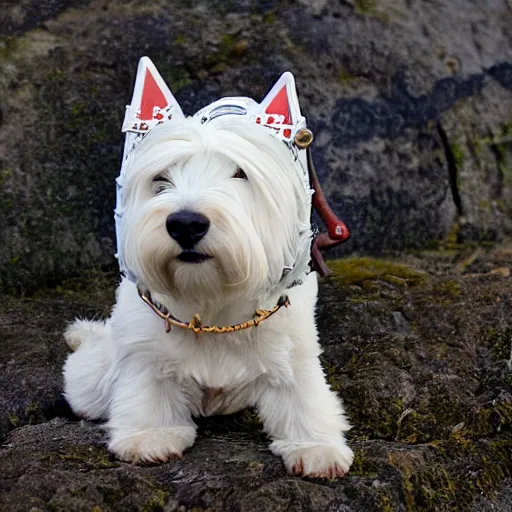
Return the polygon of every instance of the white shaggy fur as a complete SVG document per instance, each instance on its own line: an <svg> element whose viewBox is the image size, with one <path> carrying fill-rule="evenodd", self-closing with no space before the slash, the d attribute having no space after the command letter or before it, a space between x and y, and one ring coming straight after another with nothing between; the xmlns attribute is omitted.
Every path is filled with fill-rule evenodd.
<svg viewBox="0 0 512 512"><path fill-rule="evenodd" d="M342 434L349 428L339 399L328 387L319 360L320 351L314 317L318 281L315 273L309 274L301 285L287 289L282 278L283 268L306 257L311 236L308 205L304 203L300 180L292 166L292 154L284 143L269 135L268 128L250 124L239 116L223 116L202 126L197 118L188 118L173 125L158 125L141 141L127 170L124 250L127 263L139 280L139 285L180 319L187 321L197 312L205 325L229 325L249 320L257 308L272 308L281 294L288 294L291 304L255 328L229 334L196 334L176 327L166 334L163 321L139 299L135 285L126 279L121 282L111 318L104 322L76 320L64 335L73 352L65 362L65 395L76 414L90 419L105 418L110 435L109 448L122 460L140 462L163 461L179 456L193 444L197 431L193 418L201 415L228 414L249 406L256 406L271 441L270 450L282 457L289 472L305 476L334 477L347 473L354 457ZM197 212L209 218L211 227L195 249L213 257L201 263L188 263L177 260L182 248L166 233L166 216L183 208ZM157 190L154 178L163 175L172 182ZM249 180L232 177L238 167L244 170Z"/></svg>

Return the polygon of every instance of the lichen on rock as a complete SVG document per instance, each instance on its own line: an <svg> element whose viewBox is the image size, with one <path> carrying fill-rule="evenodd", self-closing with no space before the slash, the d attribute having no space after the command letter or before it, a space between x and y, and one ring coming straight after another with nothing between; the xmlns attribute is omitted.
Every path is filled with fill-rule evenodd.
<svg viewBox="0 0 512 512"><path fill-rule="evenodd" d="M379 511L386 510L494 510L506 512L509 508L508 486L512 478L512 373L508 366L512 341L512 280L489 269L512 267L512 250L507 245L483 250L464 268L460 264L474 248L461 246L457 250L420 252L383 260L353 257L331 262L332 275L321 283L318 308L318 325L323 348L322 363L330 386L342 397L353 428L347 437L356 454L352 470L344 479L331 482L290 478L279 458L272 455L256 411L248 410L234 416L199 420L198 440L182 459L158 466L139 467L117 461L106 449L105 434L99 425L77 420L60 397L61 385L60 372L67 350L59 332L73 315L108 315L118 276L93 271L27 298L9 297L0 316L1 335L7 342L0 357L2 429L5 443L0 455L1 508L7 510L51 509L124 510L193 510L288 510L291 506L310 511L334 509Z"/></svg>

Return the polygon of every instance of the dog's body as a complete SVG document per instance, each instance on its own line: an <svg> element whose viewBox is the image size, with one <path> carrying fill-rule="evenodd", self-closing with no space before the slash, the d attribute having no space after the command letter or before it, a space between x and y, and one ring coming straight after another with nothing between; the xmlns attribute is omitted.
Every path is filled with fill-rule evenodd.
<svg viewBox="0 0 512 512"><path fill-rule="evenodd" d="M306 476L336 477L348 472L353 456L342 435L348 428L340 401L327 385L320 363L314 312L317 293L316 273L305 274L311 237L309 203L288 146L269 134L269 128L249 123L247 116L223 115L204 123L205 115L159 124L134 149L123 181L124 205L121 241L123 260L136 277L137 285L125 278L120 284L112 317L105 322L76 321L66 332L67 343L75 350L65 364L65 394L75 412L88 419L108 419L111 450L123 460L146 462L163 461L182 454L194 441L197 431L192 417L232 413L250 405L256 408L271 439L271 450L282 457L289 471ZM226 326L249 321L257 309L272 308L285 293L291 302L256 327L229 333L198 333L177 327L166 333L163 320L139 298L138 288L151 291L152 298L177 318L187 320L199 313L204 324Z"/></svg>

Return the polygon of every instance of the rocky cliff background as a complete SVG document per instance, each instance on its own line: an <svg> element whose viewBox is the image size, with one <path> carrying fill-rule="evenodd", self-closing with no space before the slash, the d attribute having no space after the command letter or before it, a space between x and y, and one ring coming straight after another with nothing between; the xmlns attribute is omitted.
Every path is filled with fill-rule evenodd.
<svg viewBox="0 0 512 512"><path fill-rule="evenodd" d="M342 253L425 247L451 235L454 239L495 241L512 232L512 8L509 0L427 0L251 1L245 0L112 2L106 1L28 0L2 3L0 11L0 126L0 286L5 289L29 290L89 267L112 265L114 249L113 216L115 178L118 172L122 137L120 131L125 105L129 102L138 58L145 54L151 57L188 114L223 95L248 95L260 100L285 69L295 73L302 107L315 134L314 155L328 198L355 234Z"/></svg>
<svg viewBox="0 0 512 512"><path fill-rule="evenodd" d="M373 511L460 510L509 512L512 508L512 277L512 5L510 0L312 0L126 1L0 0L0 441L0 509L7 511L308 511ZM285 69L295 73L302 108L315 135L313 151L320 178L331 204L352 230L353 239L331 256L332 277L322 282L317 319L324 351L322 362L331 386L341 394L354 427L348 439L357 456L351 473L343 480L328 482L288 477L280 460L270 454L255 412L201 422L198 443L179 461L145 469L118 462L106 451L101 426L77 421L61 397L61 367L67 352L60 333L73 316L108 316L118 276L114 259L114 181L119 169L124 108L130 98L137 61L141 55L150 55L188 115L223 95L248 95L260 100Z"/></svg>

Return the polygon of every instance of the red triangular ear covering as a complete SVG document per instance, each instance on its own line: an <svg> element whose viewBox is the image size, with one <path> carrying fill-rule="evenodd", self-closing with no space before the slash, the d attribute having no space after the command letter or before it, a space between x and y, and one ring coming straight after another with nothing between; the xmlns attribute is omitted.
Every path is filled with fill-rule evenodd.
<svg viewBox="0 0 512 512"><path fill-rule="evenodd" d="M153 108L156 106L162 109L167 106L168 102L155 80L149 69L146 69L140 109L139 119L144 120L149 120L153 119Z"/></svg>
<svg viewBox="0 0 512 512"><path fill-rule="evenodd" d="M268 114L276 114L285 116L284 124L292 125L291 112L290 114L289 104L287 96L286 85L285 85L272 100L268 106L265 111Z"/></svg>

